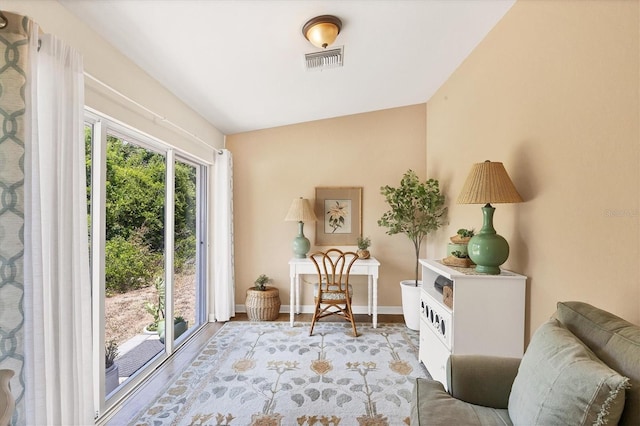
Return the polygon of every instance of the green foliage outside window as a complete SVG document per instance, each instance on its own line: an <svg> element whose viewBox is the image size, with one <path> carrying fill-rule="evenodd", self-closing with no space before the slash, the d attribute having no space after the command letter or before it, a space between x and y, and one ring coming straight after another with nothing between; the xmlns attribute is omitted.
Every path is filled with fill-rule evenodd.
<svg viewBox="0 0 640 426"><path fill-rule="evenodd" d="M161 253L153 252L149 247L144 245L141 240L141 233L136 233L128 240L121 236L117 236L107 241L105 248L106 257L105 270L106 294L121 293L148 286L153 281L155 277L162 273L162 261L163 257Z"/></svg>
<svg viewBox="0 0 640 426"><path fill-rule="evenodd" d="M166 159L163 155L127 142L112 136L107 136L106 167L106 293L124 292L153 284L155 278L163 274L162 262L164 257L164 234ZM196 204L196 168L177 161L175 171L175 240L174 267L176 272L195 264L196 244L195 226ZM85 127L88 202L91 203L91 127Z"/></svg>

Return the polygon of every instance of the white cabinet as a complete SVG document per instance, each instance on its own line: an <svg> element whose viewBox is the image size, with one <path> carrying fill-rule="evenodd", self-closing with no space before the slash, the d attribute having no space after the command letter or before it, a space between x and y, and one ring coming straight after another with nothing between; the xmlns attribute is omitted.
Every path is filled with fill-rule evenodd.
<svg viewBox="0 0 640 426"><path fill-rule="evenodd" d="M503 269L500 275L477 274L473 268L460 268L445 266L440 261L421 259L422 270L421 311L419 359L426 367L434 379L440 381L448 389L446 378L446 361L451 354L475 354L519 357L523 356L526 277ZM442 294L435 289L434 283L439 274L453 281L453 309L444 304Z"/></svg>

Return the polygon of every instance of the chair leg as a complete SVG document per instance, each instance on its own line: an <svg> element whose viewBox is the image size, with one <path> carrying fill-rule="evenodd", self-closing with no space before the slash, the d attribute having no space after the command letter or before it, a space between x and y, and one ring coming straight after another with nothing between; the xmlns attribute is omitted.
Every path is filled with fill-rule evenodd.
<svg viewBox="0 0 640 426"><path fill-rule="evenodd" d="M309 336L312 336L315 323L316 323L320 307L320 300L319 297L316 303L314 312L310 329Z"/></svg>
<svg viewBox="0 0 640 426"><path fill-rule="evenodd" d="M354 337L358 337L358 334L356 328L355 320L351 306L351 302L348 298L347 301L347 309L349 313L349 318L352 326Z"/></svg>

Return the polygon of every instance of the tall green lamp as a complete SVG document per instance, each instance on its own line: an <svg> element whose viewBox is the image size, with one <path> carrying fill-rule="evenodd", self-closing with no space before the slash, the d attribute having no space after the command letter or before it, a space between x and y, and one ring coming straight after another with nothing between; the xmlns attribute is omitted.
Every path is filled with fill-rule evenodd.
<svg viewBox="0 0 640 426"><path fill-rule="evenodd" d="M495 210L490 203L518 203L523 201L508 175L502 163L488 161L474 164L469 174L457 201L460 204L486 204L482 207L483 217L483 224L481 230L471 238L468 244L468 256L476 265L476 272L495 275L500 274L500 267L509 257L509 246L505 238L497 234L493 226L493 217Z"/></svg>
<svg viewBox="0 0 640 426"><path fill-rule="evenodd" d="M285 218L285 221L294 221L298 222L298 234L294 239L292 244L293 252L295 258L305 258L310 248L310 242L304 235L303 229L304 227L304 222L314 222L317 220L316 216L307 199L301 197L293 200L288 213Z"/></svg>

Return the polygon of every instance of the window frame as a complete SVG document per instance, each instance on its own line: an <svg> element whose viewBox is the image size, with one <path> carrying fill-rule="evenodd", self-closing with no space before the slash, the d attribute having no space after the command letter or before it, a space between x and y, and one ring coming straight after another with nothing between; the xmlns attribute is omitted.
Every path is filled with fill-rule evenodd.
<svg viewBox="0 0 640 426"><path fill-rule="evenodd" d="M210 165L184 151L89 107L84 108L84 126L92 126L91 157L91 201L89 239L91 266L92 308L92 329L95 419L106 420L112 412L164 362L168 359L206 324L209 300L206 283L208 274L207 249L209 207L208 180ZM105 393L105 373L104 358L105 336L105 255L106 233L106 158L107 135L111 135L165 156L165 248L164 265L166 288L165 314L167 318L173 318L173 271L175 179L175 162L179 161L196 167L196 298L195 315L198 326L174 342L172 327L166 327L165 349L146 364L144 368L135 373L107 399Z"/></svg>

